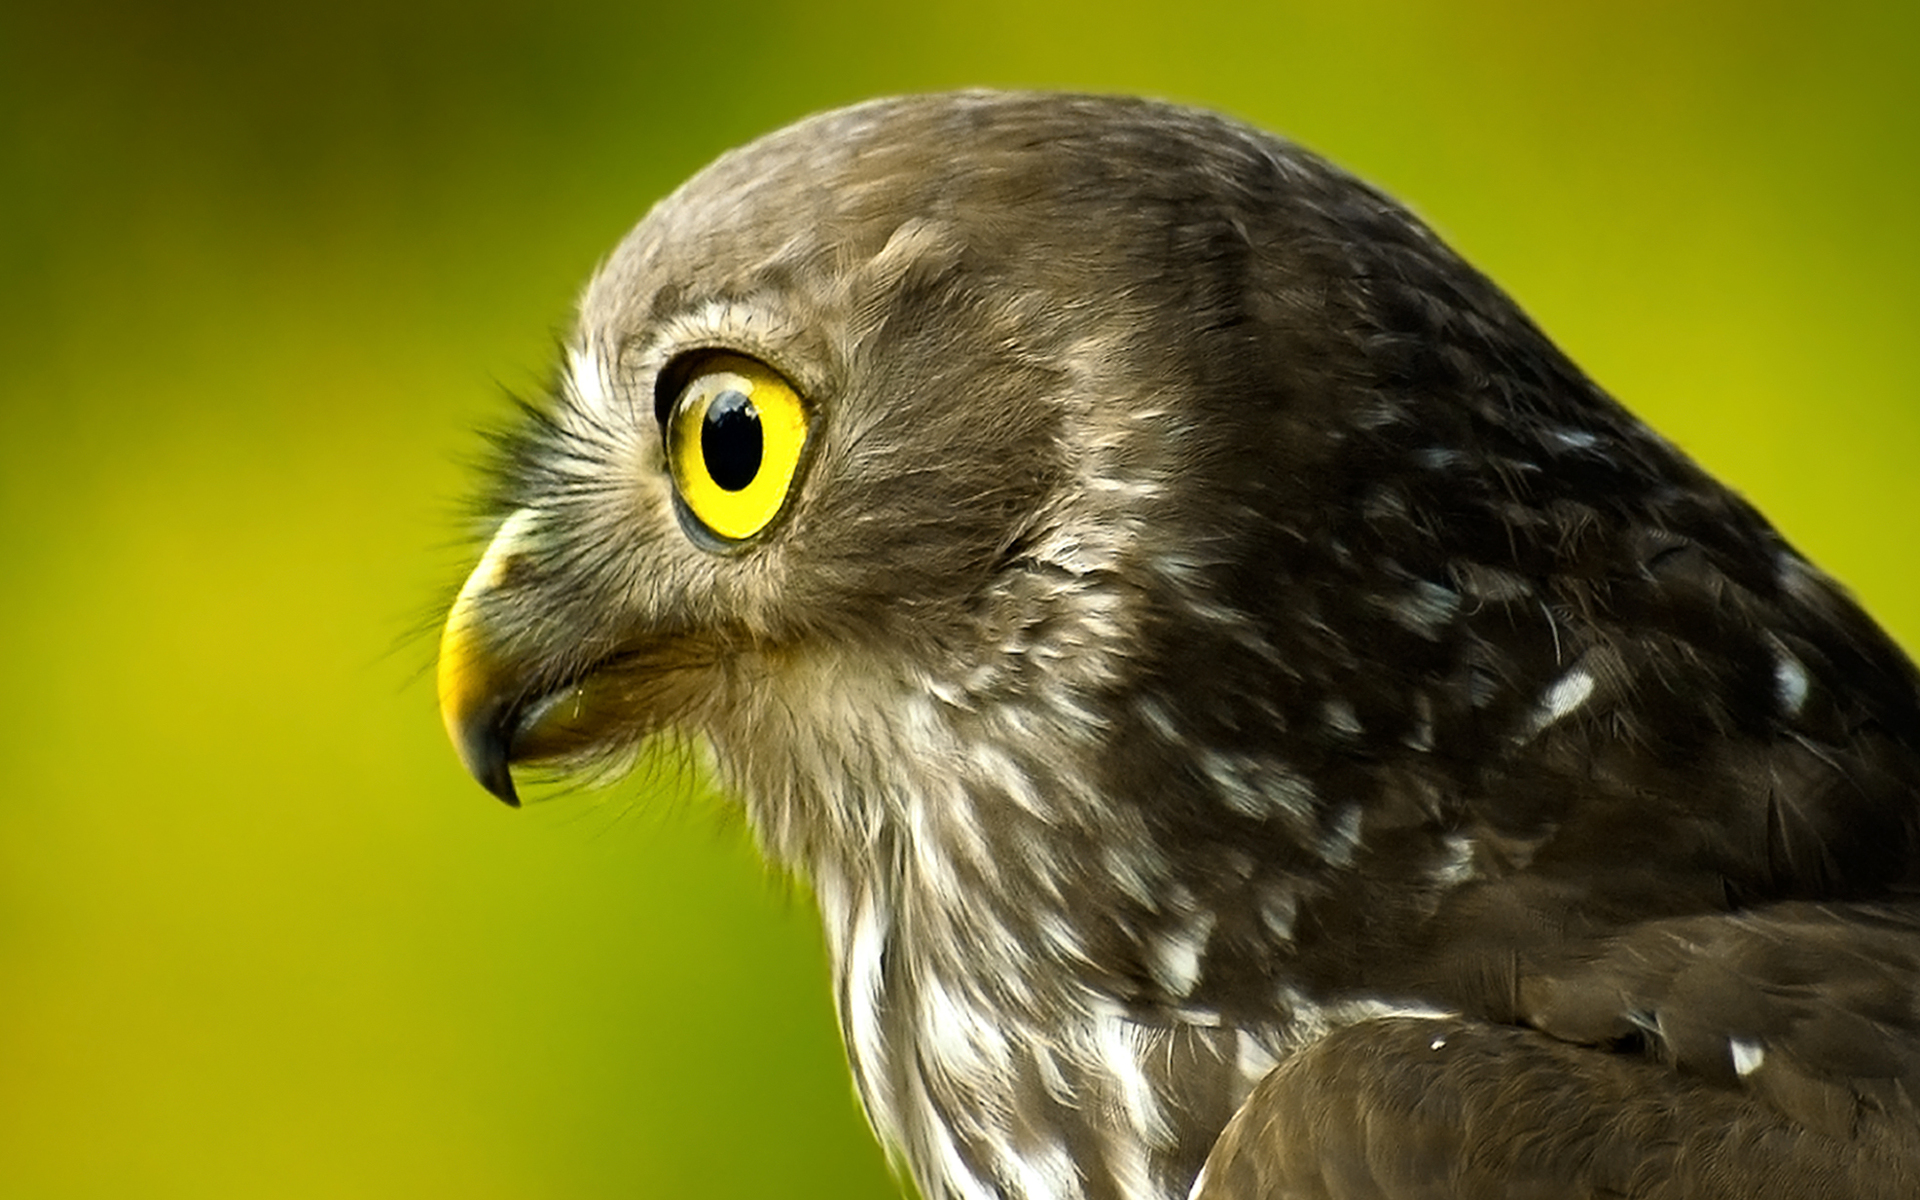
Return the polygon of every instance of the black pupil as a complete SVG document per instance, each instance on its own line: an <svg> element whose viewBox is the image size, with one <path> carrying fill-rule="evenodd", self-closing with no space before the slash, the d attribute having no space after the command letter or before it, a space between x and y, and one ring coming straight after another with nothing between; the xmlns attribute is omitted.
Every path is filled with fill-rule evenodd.
<svg viewBox="0 0 1920 1200"><path fill-rule="evenodd" d="M750 484L759 470L763 456L763 432L757 411L747 396L736 390L729 389L713 399L706 410L701 431L701 450L710 477L725 491L740 491Z"/></svg>

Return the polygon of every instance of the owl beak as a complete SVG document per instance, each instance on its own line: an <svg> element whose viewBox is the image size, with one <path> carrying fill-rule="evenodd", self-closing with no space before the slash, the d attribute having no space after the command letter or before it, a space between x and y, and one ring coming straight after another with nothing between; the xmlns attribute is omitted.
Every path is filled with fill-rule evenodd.
<svg viewBox="0 0 1920 1200"><path fill-rule="evenodd" d="M529 623L516 617L516 612L538 604L540 594L514 579L538 555L532 511L520 510L502 525L453 603L442 632L437 665L438 698L445 729L464 768L489 792L512 807L520 803L511 768L515 765L560 762L602 745L608 737L608 714L632 710L635 702L618 675L600 670L619 656L581 662L578 643L553 639L558 631L553 622Z"/></svg>
<svg viewBox="0 0 1920 1200"><path fill-rule="evenodd" d="M573 631L564 616L555 616L553 597L564 588L541 562L543 550L532 510L520 510L503 523L451 607L441 635L437 667L438 698L445 729L464 768L491 794L513 807L520 803L512 767L531 765L565 768L631 745L653 725L661 680L686 667L686 655L662 654L662 647L684 642L684 635L642 630L621 641Z"/></svg>
<svg viewBox="0 0 1920 1200"><path fill-rule="evenodd" d="M442 633L437 664L438 699L445 728L462 764L473 778L501 801L516 807L520 803L510 769L527 691L517 672L503 662L487 617L489 599L500 590L516 557L527 550L534 516L529 509L513 513L497 532L454 601Z"/></svg>
<svg viewBox="0 0 1920 1200"><path fill-rule="evenodd" d="M490 652L475 597L475 583L487 565L484 560L453 605L441 637L437 667L439 705L447 733L464 768L493 795L513 807L519 804L510 764L516 713L512 690L494 655Z"/></svg>

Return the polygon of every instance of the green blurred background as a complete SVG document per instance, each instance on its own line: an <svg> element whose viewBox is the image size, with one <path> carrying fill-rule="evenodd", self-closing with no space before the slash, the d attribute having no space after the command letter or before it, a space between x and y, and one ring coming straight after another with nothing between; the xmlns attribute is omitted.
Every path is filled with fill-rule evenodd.
<svg viewBox="0 0 1920 1200"><path fill-rule="evenodd" d="M459 506L506 389L537 389L578 284L649 203L718 151L811 110L878 93L974 83L1141 91L1213 105L1298 137L1405 198L1511 290L1597 378L1767 509L1795 541L1857 590L1908 647L1920 646L1914 515L1920 508L1920 294L1920 21L1912 4L1465 3L1082 5L1042 10L1007 1L666 6L639 3L19 4L0 9L0 664L0 1196L883 1197L891 1185L853 1104L833 1029L818 936L805 892L766 877L732 811L687 782L562 797L520 813L493 804L457 769L434 714L426 630L472 553Z"/></svg>

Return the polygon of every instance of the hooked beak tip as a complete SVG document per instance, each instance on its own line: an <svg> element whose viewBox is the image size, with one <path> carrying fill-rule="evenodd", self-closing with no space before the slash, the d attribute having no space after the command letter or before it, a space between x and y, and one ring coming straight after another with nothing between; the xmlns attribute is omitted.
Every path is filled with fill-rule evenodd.
<svg viewBox="0 0 1920 1200"><path fill-rule="evenodd" d="M443 715L448 735L460 761L471 777L494 796L510 806L518 807L520 803L510 766L514 715L509 706L496 703L465 709L443 703Z"/></svg>
<svg viewBox="0 0 1920 1200"><path fill-rule="evenodd" d="M505 753L501 752L483 765L471 764L480 768L472 771L475 778L491 794L510 807L520 807L520 801Z"/></svg>
<svg viewBox="0 0 1920 1200"><path fill-rule="evenodd" d="M520 803L510 767L515 718L514 706L495 693L485 655L478 653L463 613L457 609L443 637L438 667L439 704L446 732L462 765L488 792L510 806L518 807Z"/></svg>
<svg viewBox="0 0 1920 1200"><path fill-rule="evenodd" d="M468 724L464 729L450 730L458 756L470 775L492 795L511 807L519 807L520 803L510 766L511 716L504 712L495 717Z"/></svg>

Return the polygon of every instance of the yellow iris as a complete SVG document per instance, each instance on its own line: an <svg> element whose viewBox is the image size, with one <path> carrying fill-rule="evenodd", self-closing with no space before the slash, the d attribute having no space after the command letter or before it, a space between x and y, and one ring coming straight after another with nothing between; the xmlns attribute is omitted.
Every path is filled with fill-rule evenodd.
<svg viewBox="0 0 1920 1200"><path fill-rule="evenodd" d="M671 473L685 506L700 523L720 538L736 541L758 534L780 511L794 479L807 433L807 412L792 385L764 364L738 355L720 354L702 359L684 383L668 417L666 435Z"/></svg>

